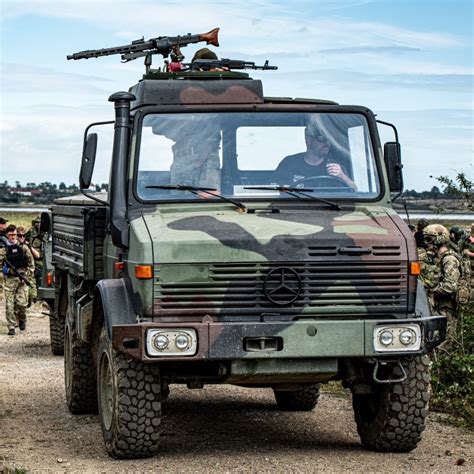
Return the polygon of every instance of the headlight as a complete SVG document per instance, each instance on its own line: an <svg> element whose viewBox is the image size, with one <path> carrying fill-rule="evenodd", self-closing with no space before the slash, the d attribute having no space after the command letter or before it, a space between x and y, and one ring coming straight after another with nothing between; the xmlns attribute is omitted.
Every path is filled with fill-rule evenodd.
<svg viewBox="0 0 474 474"><path fill-rule="evenodd" d="M153 345L160 351L165 349L169 345L169 341L167 336L163 334L158 333L152 340Z"/></svg>
<svg viewBox="0 0 474 474"><path fill-rule="evenodd" d="M147 332L147 352L149 356L191 356L196 354L197 350L197 333L195 329L191 328L160 328L158 329L149 329Z"/></svg>
<svg viewBox="0 0 474 474"><path fill-rule="evenodd" d="M185 350L189 346L191 342L191 338L186 334L181 334L176 337L175 342L177 348L181 350Z"/></svg>
<svg viewBox="0 0 474 474"><path fill-rule="evenodd" d="M380 332L379 338L380 342L385 346L392 344L394 337L393 339L393 334L391 331L387 330L386 330L381 333Z"/></svg>
<svg viewBox="0 0 474 474"><path fill-rule="evenodd" d="M374 327L373 340L374 348L376 352L397 352L418 351L421 347L421 327L417 324L394 325L382 325Z"/></svg>
<svg viewBox="0 0 474 474"><path fill-rule="evenodd" d="M411 345L416 336L415 335L410 329L406 329L400 333L399 338L400 342L405 345Z"/></svg>

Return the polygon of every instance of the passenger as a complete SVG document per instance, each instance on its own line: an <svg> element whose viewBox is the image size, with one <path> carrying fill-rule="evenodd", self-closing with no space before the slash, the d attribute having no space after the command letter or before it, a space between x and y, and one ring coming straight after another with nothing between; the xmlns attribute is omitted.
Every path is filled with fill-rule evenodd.
<svg viewBox="0 0 474 474"><path fill-rule="evenodd" d="M219 130L209 131L205 124L201 124L202 128L199 131L199 124L190 124L192 131L177 139L176 143L172 146L173 156L173 162L170 167L170 184L173 185L179 184L200 187L212 188L220 191L221 181L220 156L219 154L221 137Z"/></svg>
<svg viewBox="0 0 474 474"><path fill-rule="evenodd" d="M311 187L311 182L318 183L318 177L321 183L325 178L331 178L336 179L346 186L354 190L357 189L356 185L342 165L332 160L330 156L331 144L331 139L318 124L310 122L305 128L305 140L307 151L285 157L280 163L274 173L271 179L271 184L277 184L281 186L298 187ZM332 184L328 181L327 187L338 186L337 182Z"/></svg>

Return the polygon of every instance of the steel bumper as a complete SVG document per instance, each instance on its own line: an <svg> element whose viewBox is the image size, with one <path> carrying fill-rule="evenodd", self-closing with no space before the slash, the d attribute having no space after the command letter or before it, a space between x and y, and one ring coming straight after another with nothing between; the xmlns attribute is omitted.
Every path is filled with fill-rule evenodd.
<svg viewBox="0 0 474 474"><path fill-rule="evenodd" d="M431 316L422 318L402 319L388 319L346 320L336 319L281 322L214 322L208 321L196 323L147 323L116 325L112 326L112 342L115 349L135 359L147 362L187 360L206 361L217 361L245 359L300 359L323 358L380 357L416 353L428 353L445 340L447 323L446 316ZM197 353L189 356L149 356L146 347L146 335L148 330L157 328L191 328L196 330L198 340ZM416 324L420 326L422 340L420 350L414 351L393 352L386 354L375 351L373 341L374 330L378 325L397 325Z"/></svg>

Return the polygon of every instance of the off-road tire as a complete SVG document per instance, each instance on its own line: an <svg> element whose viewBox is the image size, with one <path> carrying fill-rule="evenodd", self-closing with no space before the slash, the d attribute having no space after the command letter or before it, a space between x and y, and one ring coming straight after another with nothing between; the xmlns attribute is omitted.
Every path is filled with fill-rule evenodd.
<svg viewBox="0 0 474 474"><path fill-rule="evenodd" d="M402 382L386 384L376 384L372 381L372 386L374 393L361 395L353 394L353 404L355 419L362 444L370 449L385 452L408 452L416 448L425 427L425 419L428 413L430 379L429 366L429 360L427 356L415 356L401 361L407 375L406 379ZM393 376L399 378L402 374L400 368L396 367L393 371Z"/></svg>
<svg viewBox="0 0 474 474"><path fill-rule="evenodd" d="M97 363L97 378L99 409L99 413L106 450L113 458L128 459L151 457L157 453L161 420L161 388L158 366L129 359L123 354L113 350L105 330L103 328L100 340Z"/></svg>
<svg viewBox="0 0 474 474"><path fill-rule="evenodd" d="M280 390L274 389L274 395L279 409L286 411L312 411L316 406L320 397L320 384L307 384L309 385L304 385L295 390L287 391L289 390Z"/></svg>
<svg viewBox="0 0 474 474"><path fill-rule="evenodd" d="M64 345L65 323L65 319L61 317L53 311L49 316L50 336L50 340L51 350L53 354L60 356L64 355Z"/></svg>
<svg viewBox="0 0 474 474"><path fill-rule="evenodd" d="M71 413L76 414L84 414L97 413L98 406L97 402L96 371L89 345L83 343L74 336L74 333L70 327L66 326L64 338L64 356L65 378L65 384L67 405Z"/></svg>

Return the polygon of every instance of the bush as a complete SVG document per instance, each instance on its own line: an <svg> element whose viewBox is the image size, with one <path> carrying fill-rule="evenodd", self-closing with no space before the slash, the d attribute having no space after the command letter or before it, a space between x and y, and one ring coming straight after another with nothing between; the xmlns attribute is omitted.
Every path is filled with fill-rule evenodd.
<svg viewBox="0 0 474 474"><path fill-rule="evenodd" d="M433 392L432 407L461 417L470 428L474 428L474 302L460 313L457 328L456 340L449 347L438 349L433 355L432 378L432 386Z"/></svg>

